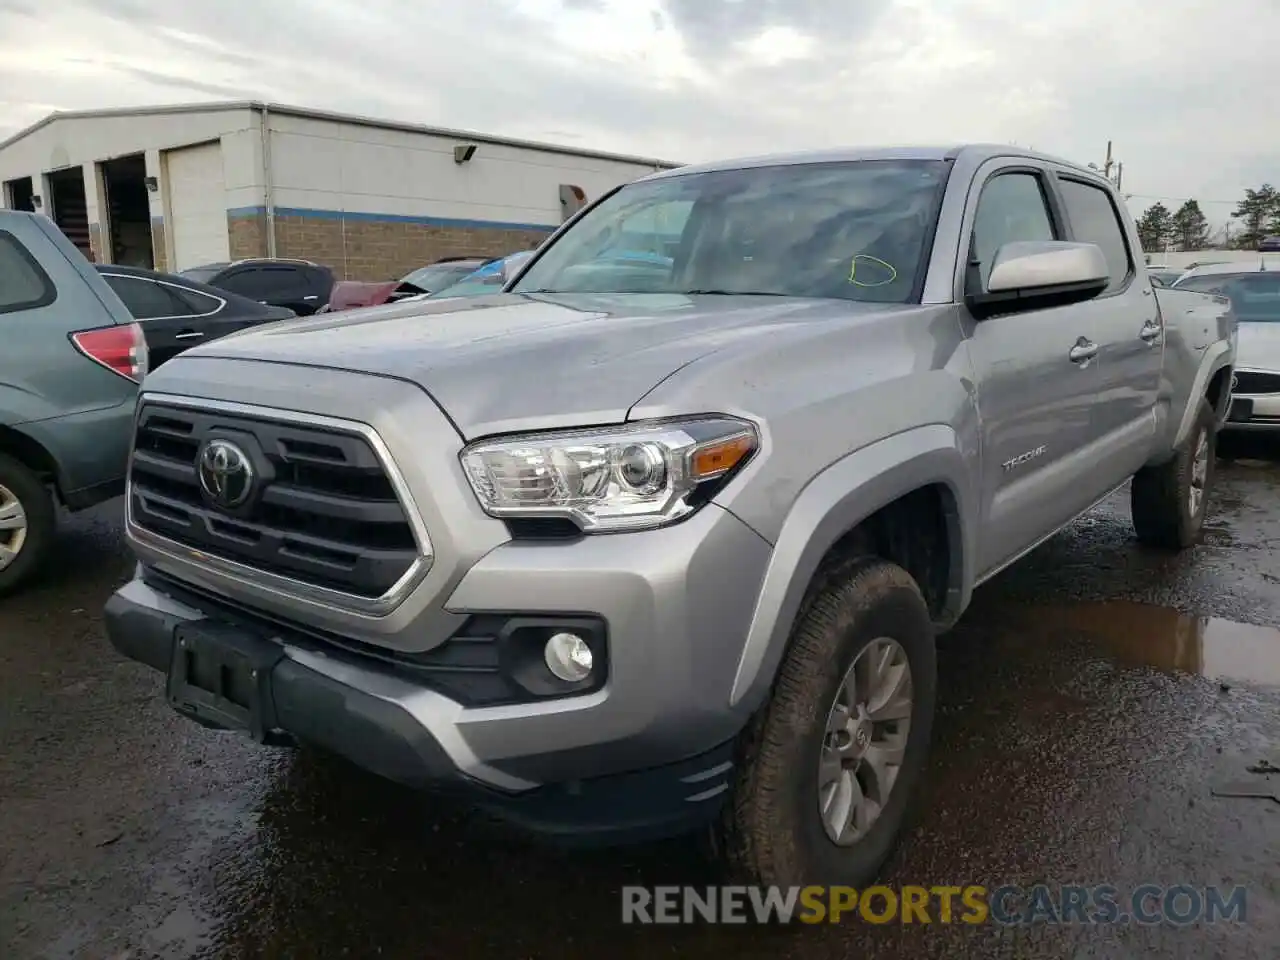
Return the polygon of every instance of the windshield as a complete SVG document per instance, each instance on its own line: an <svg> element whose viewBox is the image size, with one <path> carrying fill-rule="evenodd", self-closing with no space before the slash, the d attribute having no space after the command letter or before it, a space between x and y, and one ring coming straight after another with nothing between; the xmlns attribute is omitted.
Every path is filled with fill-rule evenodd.
<svg viewBox="0 0 1280 960"><path fill-rule="evenodd" d="M455 282L476 270L477 262L473 260L430 265L417 269L403 277L400 283L410 285L426 292L436 290Z"/></svg>
<svg viewBox="0 0 1280 960"><path fill-rule="evenodd" d="M1228 297L1239 322L1280 322L1280 271L1257 271L1244 274L1228 274L1206 275L1187 277L1176 284L1175 289L1214 294Z"/></svg>
<svg viewBox="0 0 1280 960"><path fill-rule="evenodd" d="M761 167L681 175L628 185L590 210L535 262L512 289L524 293L674 293L760 294L902 303L912 299L929 245L949 164L941 161L865 161Z"/></svg>

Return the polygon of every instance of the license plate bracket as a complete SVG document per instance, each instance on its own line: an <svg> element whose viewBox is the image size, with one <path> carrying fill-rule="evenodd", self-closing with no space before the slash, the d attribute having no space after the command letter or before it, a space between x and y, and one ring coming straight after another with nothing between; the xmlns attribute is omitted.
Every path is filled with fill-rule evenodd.
<svg viewBox="0 0 1280 960"><path fill-rule="evenodd" d="M210 621L198 621L175 628L173 652L167 683L167 697L174 710L207 726L248 732L257 742L267 742L277 725L271 690L271 672L285 654L281 644L232 626Z"/></svg>

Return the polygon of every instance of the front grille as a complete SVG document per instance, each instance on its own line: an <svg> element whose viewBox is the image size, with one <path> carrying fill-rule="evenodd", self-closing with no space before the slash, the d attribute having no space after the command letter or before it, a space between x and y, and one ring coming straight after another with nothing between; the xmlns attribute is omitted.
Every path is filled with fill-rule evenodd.
<svg viewBox="0 0 1280 960"><path fill-rule="evenodd" d="M1242 371L1235 374L1234 393L1239 394L1269 394L1280 393L1280 374L1272 373Z"/></svg>
<svg viewBox="0 0 1280 960"><path fill-rule="evenodd" d="M139 413L134 455L130 465L131 513L134 524L186 546L270 573L368 599L382 597L409 569L420 554L412 526L378 455L360 433L146 401ZM206 440L227 440L247 455L257 477L247 503L234 509L219 506L202 490L197 463Z"/></svg>

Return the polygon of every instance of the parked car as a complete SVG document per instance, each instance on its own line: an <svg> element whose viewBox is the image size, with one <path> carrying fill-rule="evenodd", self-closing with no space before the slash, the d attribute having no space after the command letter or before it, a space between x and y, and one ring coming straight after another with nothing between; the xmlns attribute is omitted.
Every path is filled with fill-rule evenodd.
<svg viewBox="0 0 1280 960"><path fill-rule="evenodd" d="M14 591L42 566L54 537L58 504L76 512L123 493L138 385L147 370L147 348L141 329L112 290L53 221L39 215L0 209L0 325L4 345L0 352L0 595Z"/></svg>
<svg viewBox="0 0 1280 960"><path fill-rule="evenodd" d="M1163 287L1172 286L1175 281L1183 274L1183 270L1174 269L1164 266L1148 266L1147 271L1153 283Z"/></svg>
<svg viewBox="0 0 1280 960"><path fill-rule="evenodd" d="M354 281L339 281L335 284L327 305L317 312L332 312L399 301L408 297L429 294L457 282L492 260L492 258L467 257L450 257L413 271L398 280L377 283Z"/></svg>
<svg viewBox="0 0 1280 960"><path fill-rule="evenodd" d="M104 621L118 651L167 674L167 701L188 718L271 742L309 741L416 788L451 782L524 827L585 840L637 839L714 826L721 855L754 883L864 885L879 869L907 817L926 766L938 682L933 639L962 615L974 589L1132 478L1132 519L1142 542L1178 551L1198 538L1214 476L1213 436L1229 404L1235 323L1224 300L1149 285L1134 223L1111 182L1080 166L1003 146L806 154L679 168L619 188L584 211L492 295L382 307L346 324L295 321L198 347L148 377L139 407L126 530L141 566L108 603ZM642 227L682 233L675 263L616 258L608 242Z"/></svg>
<svg viewBox="0 0 1280 960"><path fill-rule="evenodd" d="M332 270L326 266L302 260L263 258L208 264L180 271L179 276L210 285L268 305L288 308L300 317L312 314L328 303L335 281Z"/></svg>
<svg viewBox="0 0 1280 960"><path fill-rule="evenodd" d="M424 299L443 299L457 297L471 297L500 291L507 280L517 269L533 255L533 251L521 251L507 256L489 261L455 283L426 296L406 298L411 300Z"/></svg>
<svg viewBox="0 0 1280 960"><path fill-rule="evenodd" d="M1274 235L1262 238L1258 247L1258 252L1280 252L1280 235Z"/></svg>
<svg viewBox="0 0 1280 960"><path fill-rule="evenodd" d="M1280 430L1280 257L1259 256L1257 263L1242 262L1222 263L1201 267L1187 273L1174 285L1177 290L1192 291L1224 297L1230 302L1239 323L1239 337L1232 406L1224 430Z"/></svg>
<svg viewBox="0 0 1280 960"><path fill-rule="evenodd" d="M271 306L179 276L146 269L113 265L96 265L97 270L121 299L135 319L142 322L149 353L149 369L154 369L177 354L201 342L206 342L239 330L297 316L289 308Z"/></svg>

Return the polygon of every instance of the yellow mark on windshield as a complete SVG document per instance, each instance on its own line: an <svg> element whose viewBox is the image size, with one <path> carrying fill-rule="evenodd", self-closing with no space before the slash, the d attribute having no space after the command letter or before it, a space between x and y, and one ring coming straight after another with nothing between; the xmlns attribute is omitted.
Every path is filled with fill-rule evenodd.
<svg viewBox="0 0 1280 960"><path fill-rule="evenodd" d="M849 278L849 282L860 287L878 287L892 283L897 279L898 273L893 265L881 259L869 255L859 254L852 257ZM857 277L858 264L860 260L877 264L888 270L889 276L885 279L873 282L866 282Z"/></svg>

